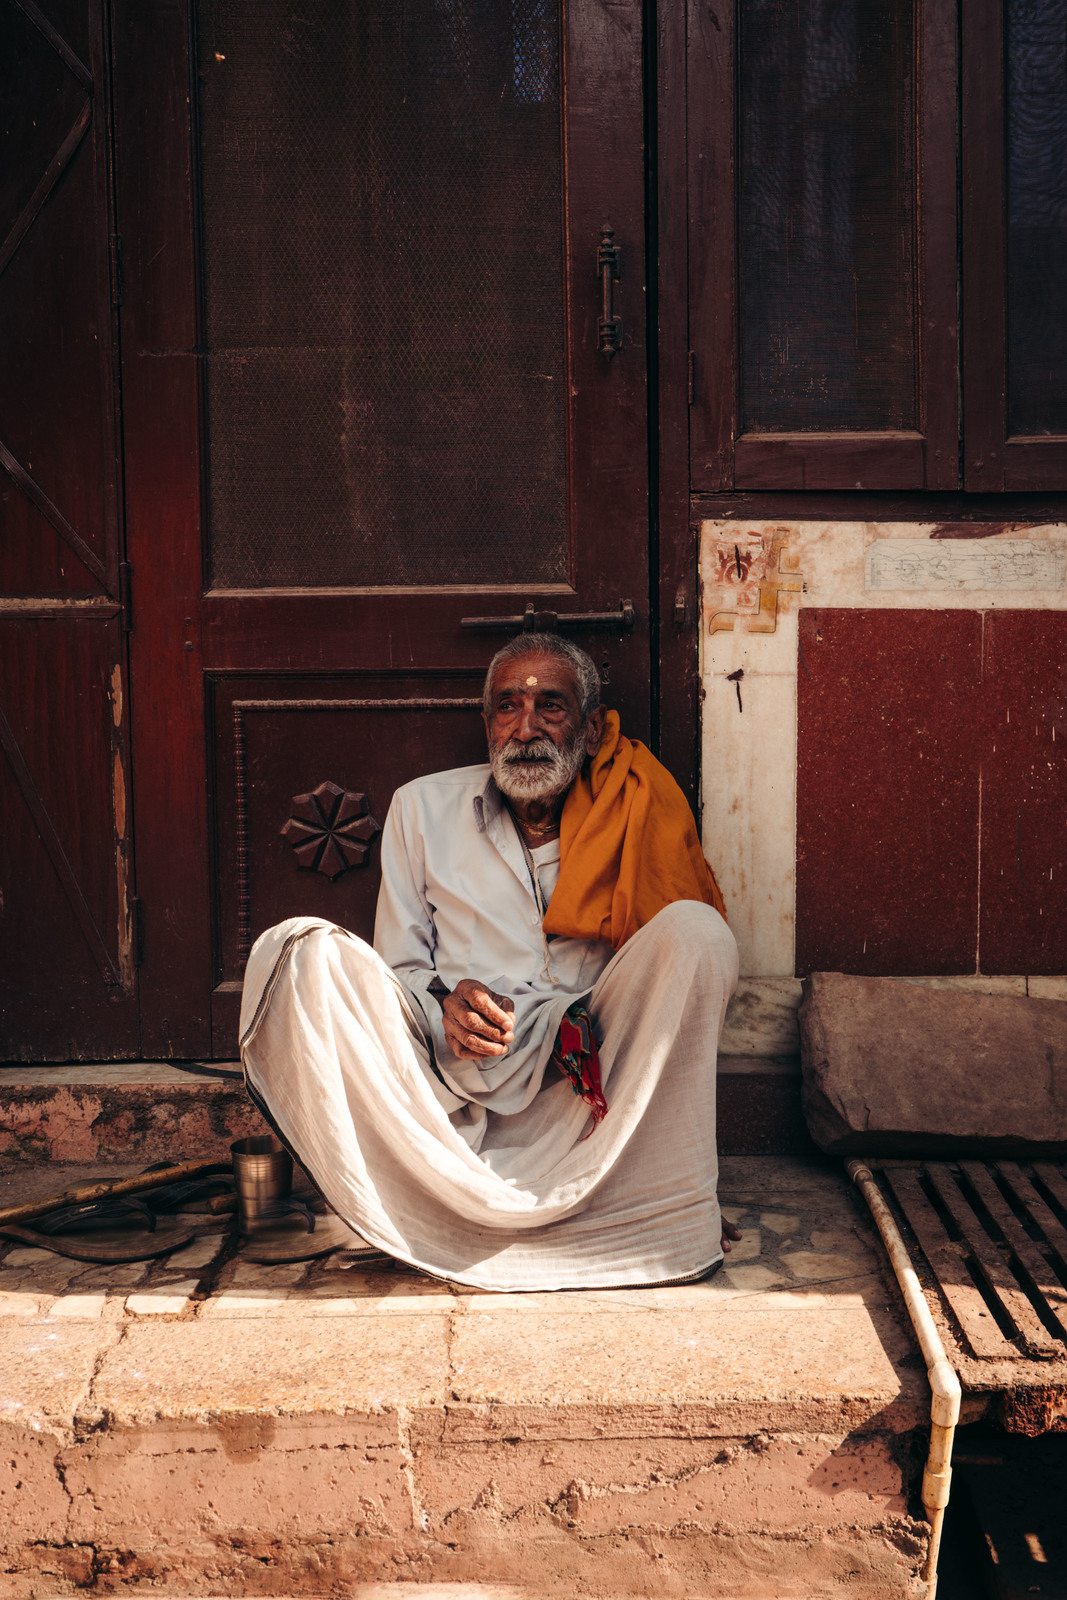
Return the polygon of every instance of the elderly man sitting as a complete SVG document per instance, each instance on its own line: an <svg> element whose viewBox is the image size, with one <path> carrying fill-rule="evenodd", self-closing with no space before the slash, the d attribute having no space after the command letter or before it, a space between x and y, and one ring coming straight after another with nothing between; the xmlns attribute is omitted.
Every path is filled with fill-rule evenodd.
<svg viewBox="0 0 1067 1600"><path fill-rule="evenodd" d="M681 791L644 747L621 736L617 715L600 706L597 669L585 653L554 635L522 635L496 654L483 693L490 763L425 776L397 790L382 836L382 878L373 947L319 919L296 918L266 932L251 951L240 1024L246 1081L255 1099L339 1215L379 1249L432 1273L492 1291L644 1285L700 1278L720 1262L733 1230L721 1223L716 1195L715 1080L717 1043L737 974L737 950Z"/></svg>

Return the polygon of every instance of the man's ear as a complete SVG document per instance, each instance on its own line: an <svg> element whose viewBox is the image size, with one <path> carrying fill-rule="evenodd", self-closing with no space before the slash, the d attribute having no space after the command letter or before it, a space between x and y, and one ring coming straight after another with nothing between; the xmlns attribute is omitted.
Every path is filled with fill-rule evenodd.
<svg viewBox="0 0 1067 1600"><path fill-rule="evenodd" d="M490 742L490 727L488 719L483 709L480 714L482 719L487 741L487 743Z"/></svg>
<svg viewBox="0 0 1067 1600"><path fill-rule="evenodd" d="M595 756L600 746L603 735L606 710L602 705L595 708L589 715L586 726L586 752L589 757Z"/></svg>

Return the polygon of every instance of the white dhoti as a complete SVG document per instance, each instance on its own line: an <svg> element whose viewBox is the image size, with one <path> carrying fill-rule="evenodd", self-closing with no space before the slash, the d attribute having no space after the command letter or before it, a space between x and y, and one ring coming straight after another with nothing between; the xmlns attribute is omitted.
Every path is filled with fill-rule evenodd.
<svg viewBox="0 0 1067 1600"><path fill-rule="evenodd" d="M242 1015L242 1056L248 1085L335 1212L376 1247L418 1268L478 1288L507 1291L651 1284L701 1276L722 1257L715 1130L716 1049L737 973L736 944L725 922L711 907L687 900L666 907L610 960L586 1000L596 1026L607 1115L594 1128L588 1107L548 1063L555 1031L544 1039L525 1108L508 1115L494 1111L492 1093L468 1105L435 1067L423 999L407 989L368 944L339 928L313 919L296 919L264 933L249 958Z"/></svg>

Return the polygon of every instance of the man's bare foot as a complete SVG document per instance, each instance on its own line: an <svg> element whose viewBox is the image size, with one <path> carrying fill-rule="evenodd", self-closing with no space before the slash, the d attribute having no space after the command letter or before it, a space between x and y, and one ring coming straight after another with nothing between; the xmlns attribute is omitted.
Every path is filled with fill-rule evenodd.
<svg viewBox="0 0 1067 1600"><path fill-rule="evenodd" d="M722 1232L721 1245L724 1253L729 1253L732 1247L731 1242L740 1242L742 1238L741 1231L723 1217L722 1222Z"/></svg>

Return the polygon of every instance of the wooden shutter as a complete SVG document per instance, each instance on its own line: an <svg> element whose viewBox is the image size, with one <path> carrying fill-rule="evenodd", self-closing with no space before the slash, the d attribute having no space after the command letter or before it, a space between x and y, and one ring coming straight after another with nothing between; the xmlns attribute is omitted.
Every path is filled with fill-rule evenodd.
<svg viewBox="0 0 1067 1600"><path fill-rule="evenodd" d="M956 302L955 23L951 0L855 0L845 6L821 0L745 0L744 5L691 8L689 63L692 467L693 489L948 489L958 481Z"/></svg>

